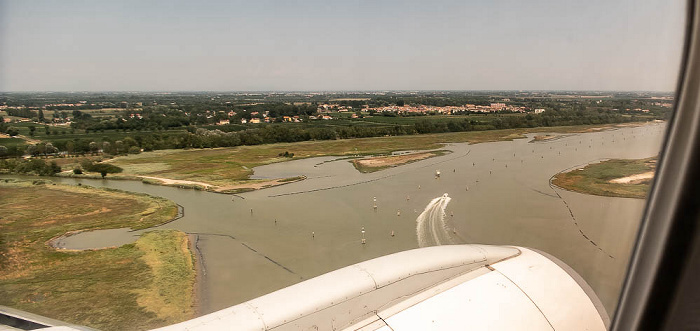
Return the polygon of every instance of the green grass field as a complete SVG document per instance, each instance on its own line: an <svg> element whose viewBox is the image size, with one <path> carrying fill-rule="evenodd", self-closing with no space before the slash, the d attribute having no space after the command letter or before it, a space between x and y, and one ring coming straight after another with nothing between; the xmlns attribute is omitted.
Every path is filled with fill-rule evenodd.
<svg viewBox="0 0 700 331"><path fill-rule="evenodd" d="M13 146L21 146L26 144L25 140L24 140L20 138L0 138L0 146L4 146L8 147Z"/></svg>
<svg viewBox="0 0 700 331"><path fill-rule="evenodd" d="M166 325L193 317L192 287L194 280L194 268L186 234L176 231L157 231L147 233L135 243L116 248L75 252L56 250L47 245L48 240L71 231L125 227L146 228L169 221L177 214L175 204L165 199L111 190L63 185L40 184L24 181L2 180L0 184L0 294L0 304L77 324L108 330L143 329Z"/></svg>
<svg viewBox="0 0 700 331"><path fill-rule="evenodd" d="M555 175L552 182L553 184L566 189L587 194L606 196L634 198L646 198L650 187L651 179L642 180L630 183L610 183L611 180L628 176L650 172L655 170L656 162L656 158L648 158L646 159L630 160L614 159L588 165L583 168Z"/></svg>

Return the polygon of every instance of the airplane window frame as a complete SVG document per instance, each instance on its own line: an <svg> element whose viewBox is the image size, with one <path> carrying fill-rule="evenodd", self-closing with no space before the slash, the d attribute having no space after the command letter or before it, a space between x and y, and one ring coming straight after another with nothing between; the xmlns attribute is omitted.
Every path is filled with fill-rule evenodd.
<svg viewBox="0 0 700 331"><path fill-rule="evenodd" d="M700 287L697 280L700 275L700 203L697 198L700 194L700 187L694 184L700 182L700 60L700 0L688 0L685 42L676 94L676 105L667 129L666 138L659 161L659 165L648 200L618 305L617 312L613 319L611 330L678 330L700 325L700 316L696 313L700 299Z"/></svg>

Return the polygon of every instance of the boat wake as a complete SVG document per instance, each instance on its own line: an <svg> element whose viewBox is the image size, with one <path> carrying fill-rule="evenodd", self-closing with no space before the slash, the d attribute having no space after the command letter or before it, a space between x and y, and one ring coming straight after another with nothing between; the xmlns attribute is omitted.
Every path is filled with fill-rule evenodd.
<svg viewBox="0 0 700 331"><path fill-rule="evenodd" d="M433 199L426 207L416 220L417 226L417 236L419 247L423 247L441 245L454 243L449 233L445 217L445 210L451 199L446 193L443 196Z"/></svg>

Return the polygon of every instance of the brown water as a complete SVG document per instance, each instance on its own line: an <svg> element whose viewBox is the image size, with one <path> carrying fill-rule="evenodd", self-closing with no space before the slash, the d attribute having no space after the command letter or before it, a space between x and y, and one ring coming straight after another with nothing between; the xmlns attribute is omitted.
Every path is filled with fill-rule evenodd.
<svg viewBox="0 0 700 331"><path fill-rule="evenodd" d="M185 217L162 226L197 234L204 270L200 302L202 313L215 311L341 267L383 255L418 247L416 220L432 200L448 193L451 199L444 212L446 236L459 243L472 243L518 245L543 250L563 260L583 276L597 293L609 312L614 310L644 205L644 200L593 196L551 188L549 182L550 177L563 170L605 158L643 158L658 154L665 127L660 123L641 127L572 135L545 142L529 143L530 139L472 145L454 144L447 146L451 154L369 174L359 174L347 160L332 161L331 157L297 160L255 168L256 177L282 177L304 175L309 179L300 182L234 196L151 185L133 181L62 179L56 181L110 187L162 196L184 206ZM61 242L66 248L110 246L133 240L133 233L124 231L107 235L72 236ZM361 244L363 226L367 244ZM439 179L434 176L437 169L442 173Z"/></svg>

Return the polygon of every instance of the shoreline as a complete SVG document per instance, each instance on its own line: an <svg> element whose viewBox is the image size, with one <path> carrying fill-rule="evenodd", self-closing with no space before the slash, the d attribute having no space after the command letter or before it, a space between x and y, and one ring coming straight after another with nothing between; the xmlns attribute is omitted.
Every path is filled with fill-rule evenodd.
<svg viewBox="0 0 700 331"><path fill-rule="evenodd" d="M69 231L65 233L51 238L45 242L46 245L56 250L64 252L97 251L95 250L111 249L121 247L119 246L107 246L94 248L76 249L64 248L60 247L61 240L83 233L93 232L93 231L116 230L123 230L126 232L149 231L153 231L164 225L168 224L184 217L184 207L179 204L175 203L177 210L177 214L172 219L161 224L155 225L151 227L143 229L119 228L103 229L88 229Z"/></svg>
<svg viewBox="0 0 700 331"><path fill-rule="evenodd" d="M23 174L3 173L9 175L17 175L34 177L63 178L101 180L124 180L139 181L145 184L172 187L184 189L191 189L221 194L233 195L258 190L289 184L307 179L306 176L298 176L286 178L281 178L259 181L249 184L237 184L226 186L218 186L202 182L183 180L179 180L161 177L134 175L115 175L103 178L99 175L76 175L71 173L61 172L67 174L61 175L61 173L51 176L45 176L30 174Z"/></svg>
<svg viewBox="0 0 700 331"><path fill-rule="evenodd" d="M129 180L140 181L147 184L174 187L186 189L191 189L223 194L238 194L273 187L305 180L305 176L272 179L251 183L240 183L224 186L198 181L182 180L153 176L130 174L111 175L104 178L97 174L86 174L76 175L69 171L64 171L47 177L122 180ZM658 122L657 120L651 121L600 124L594 125L580 125L545 127L493 130L458 132L430 134L425 135L443 135L466 134L520 130L521 132L504 136L496 139L475 140L467 139L462 142L471 144L518 139L526 139L526 134L549 133L557 134L550 139L539 141L529 141L533 143L543 143L560 139L575 133L581 133L598 132L630 127L638 127ZM416 149L414 153L426 153L444 148L446 144L453 143L450 139L443 143L438 143L442 145L436 148ZM359 156L382 157L382 154L361 154L351 157L344 155L335 155L342 158L355 159ZM294 159L303 159L330 155L303 156ZM374 137L370 138L354 138L345 140L362 139L381 139L386 137ZM395 137L411 137L424 135L391 136ZM23 174L23 176L44 177L39 175ZM112 158L102 162L112 162L116 158ZM384 167L370 172L385 170ZM392 152L401 151L397 149ZM242 179L246 181L252 179ZM395 167L399 165L388 167Z"/></svg>
<svg viewBox="0 0 700 331"><path fill-rule="evenodd" d="M193 286L192 301L192 305L194 312L194 318L198 317L202 315L202 311L204 295L206 273L204 267L204 261L203 256L197 245L199 240L199 235L187 233L188 243L188 247L194 261L193 265L195 269L195 278Z"/></svg>

